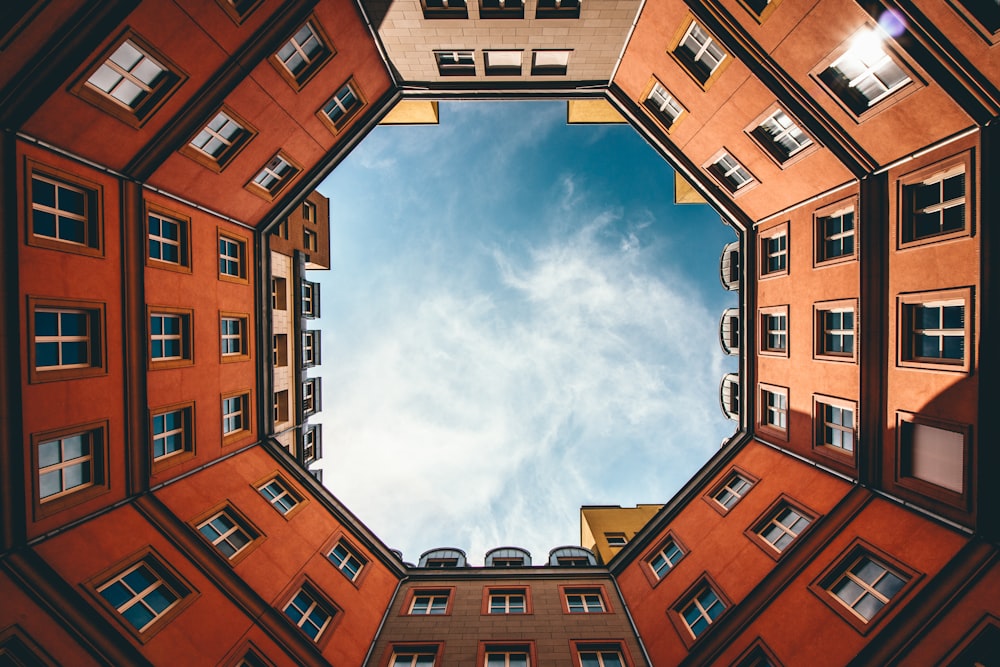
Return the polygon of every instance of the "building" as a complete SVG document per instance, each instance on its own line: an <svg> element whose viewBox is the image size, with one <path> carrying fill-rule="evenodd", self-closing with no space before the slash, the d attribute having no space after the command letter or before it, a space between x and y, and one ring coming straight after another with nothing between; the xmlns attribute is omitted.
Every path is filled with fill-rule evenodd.
<svg viewBox="0 0 1000 667"><path fill-rule="evenodd" d="M429 665L468 664L693 665L975 663L1000 652L996 427L985 419L996 369L995 245L1000 59L1000 9L970 0L655 0L359 0L61 0L4 10L0 27L2 325L0 329L0 591L0 656L20 664ZM313 189L401 101L413 106L395 122L435 122L437 99L559 98L575 102L580 120L622 117L668 160L698 196L714 206L740 239L723 252L719 277L741 300L720 322L720 343L739 358L739 372L723 378L719 399L737 431L673 499L632 510L584 508L581 532L604 563L582 548L556 549L543 566L513 547L490 552L485 568L464 567L461 550L443 550L409 566L306 471L323 440L307 418L320 407L318 338L309 323L320 298L304 271L328 266L329 206Z"/></svg>

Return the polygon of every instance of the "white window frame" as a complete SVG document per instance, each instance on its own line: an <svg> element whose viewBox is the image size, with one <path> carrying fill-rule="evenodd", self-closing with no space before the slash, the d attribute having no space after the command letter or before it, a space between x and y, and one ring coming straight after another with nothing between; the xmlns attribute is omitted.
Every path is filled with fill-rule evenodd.
<svg viewBox="0 0 1000 667"><path fill-rule="evenodd" d="M151 431L153 436L153 461L159 461L189 450L189 435L187 431L187 416L183 408L153 414ZM171 417L176 417L179 423L179 427L167 429L167 420ZM156 427L157 419L163 419L164 430L158 432ZM158 456L155 454L158 442L164 453ZM175 436L179 436L179 446L173 447L177 442Z"/></svg>
<svg viewBox="0 0 1000 667"><path fill-rule="evenodd" d="M835 601L840 604L863 623L868 624L907 584L910 578L904 574L898 572L867 553L862 553L851 561L849 566L840 569L837 575L826 589ZM882 572L871 582L866 581L854 572L859 566L863 567L866 562L876 567ZM867 596L871 596L879 604L879 608L870 616L866 616L856 608ZM835 591L838 587L852 583L861 589L858 595L852 601L841 596ZM876 588L887 577L894 577L900 581L900 585L891 595L887 595Z"/></svg>
<svg viewBox="0 0 1000 667"><path fill-rule="evenodd" d="M700 76L693 72L692 73L702 84L706 83L716 72L729 55L727 51L716 43L715 39L696 21L692 20L678 44L677 49L684 49L695 64L708 65L708 74L703 81Z"/></svg>
<svg viewBox="0 0 1000 667"><path fill-rule="evenodd" d="M246 354L244 347L244 324L245 320L242 318L225 316L220 318L221 346L222 356L241 356ZM231 325L235 323L236 332L229 331L226 325Z"/></svg>
<svg viewBox="0 0 1000 667"><path fill-rule="evenodd" d="M32 212L36 211L50 214L54 217L55 231L55 236L40 233L35 229L34 220L32 224L32 234L37 237L84 247L93 247L91 238L90 209L91 195L86 189L33 171L30 178L34 181L46 183L54 187L54 205L49 205L34 201L36 188L32 187ZM62 219L76 221L82 225L84 233L84 240L80 242L59 235L60 223ZM83 201L84 212L80 214L60 207L60 190L64 190L76 193Z"/></svg>
<svg viewBox="0 0 1000 667"><path fill-rule="evenodd" d="M242 523L228 511L224 509L197 525L197 529L202 536L229 561L251 546L254 536L247 532ZM233 525L229 528L221 529L216 524L221 518ZM239 535L246 541L238 547L232 540ZM221 545L227 545L233 552L227 555ZM207 527L216 535L214 537L206 533Z"/></svg>
<svg viewBox="0 0 1000 667"><path fill-rule="evenodd" d="M755 482L738 472L733 472L728 475L725 482L716 490L712 494L712 500L717 504L725 511L729 511L742 500L749 491L754 486Z"/></svg>
<svg viewBox="0 0 1000 667"><path fill-rule="evenodd" d="M352 581L357 581L362 572L367 564L367 560L357 554L356 550L341 539L337 543L327 555L328 560L346 577Z"/></svg>
<svg viewBox="0 0 1000 667"><path fill-rule="evenodd" d="M293 79L297 80L319 60L323 57L328 48L321 34L310 20L297 29L294 35L282 45L274 55L275 60L284 68ZM301 65L294 69L288 64L296 56L302 59ZM280 56L282 51L287 49L292 47L285 57ZM310 49L306 48L311 39L316 46ZM308 33L300 39L300 35L304 30Z"/></svg>
<svg viewBox="0 0 1000 667"><path fill-rule="evenodd" d="M287 488L284 482L277 478L273 478L258 487L258 491L271 506L281 514L286 516L302 503L298 497Z"/></svg>
<svg viewBox="0 0 1000 667"><path fill-rule="evenodd" d="M318 642L328 627L336 614L336 610L330 608L314 591L301 586L283 608L284 615L314 642ZM312 617L317 611L326 616L322 623L318 623ZM293 607L300 616L298 620L293 619L289 611ZM315 629L315 635L311 635L306 629L307 625ZM301 596L305 600L300 600Z"/></svg>
<svg viewBox="0 0 1000 667"><path fill-rule="evenodd" d="M668 129L674 125L680 118L685 113L686 109L679 103L674 95L669 91L658 81L654 82L646 98L646 107L650 109L664 122Z"/></svg>
<svg viewBox="0 0 1000 667"><path fill-rule="evenodd" d="M807 529L812 522L812 518L787 503L784 503L773 512L769 516L766 522L756 531L758 536L777 553L782 553L791 546L801 533Z"/></svg>
<svg viewBox="0 0 1000 667"><path fill-rule="evenodd" d="M158 242L161 247L158 257L154 257L151 251L148 251L150 260L178 266L184 266L185 251L183 235L186 227L184 223L156 212L150 211L147 216L147 224L148 240ZM172 247L176 249L177 257L176 261L164 258L163 247ZM172 239L163 235L164 229L167 225L176 228L176 238ZM159 223L159 233L155 234L148 226L155 218Z"/></svg>
<svg viewBox="0 0 1000 667"><path fill-rule="evenodd" d="M37 473L39 494L39 501L43 503L58 499L95 485L95 438L94 431L88 430L41 441L37 445L37 455L39 460ZM60 490L46 495L42 495L42 476L58 474ZM41 462L41 448L54 444L58 450L58 460L43 466ZM81 455L66 459L66 442L75 438L81 438ZM66 484L66 470L79 468L86 473L80 476L86 480L69 487Z"/></svg>
<svg viewBox="0 0 1000 667"><path fill-rule="evenodd" d="M648 564L654 575L658 580L663 578L685 557L685 552L677 542L671 538L655 553L648 560Z"/></svg>
<svg viewBox="0 0 1000 667"><path fill-rule="evenodd" d="M702 584L686 603L677 610L681 620L693 639L696 639L707 630L726 609L727 604L708 582ZM705 621L705 626L701 631L696 633L694 627L700 621ZM697 617L689 621L687 615L688 610L697 612ZM721 605L721 610L713 617L710 612L717 605ZM710 601L705 597L709 594L714 598L714 602Z"/></svg>
<svg viewBox="0 0 1000 667"><path fill-rule="evenodd" d="M125 570L97 588L97 592L110 604L103 592L119 583L131 595L128 599L117 606L113 607L126 623L140 633L148 629L179 604L184 596L170 585L150 563L143 559L129 567ZM155 581L139 591L135 589L125 581L128 576L142 568L150 573ZM174 598L165 608L157 611L146 602L146 598L152 594L163 588ZM136 605L141 605L153 617L140 627L136 626L125 616L126 612Z"/></svg>
<svg viewBox="0 0 1000 667"><path fill-rule="evenodd" d="M415 591L408 612L409 615L442 615L447 614L447 610L450 600L450 594L445 591Z"/></svg>
<svg viewBox="0 0 1000 667"><path fill-rule="evenodd" d="M150 314L150 338L151 342L150 353L151 359L155 361L162 361L179 360L185 358L185 319L182 315L171 313L161 313L155 312ZM177 355L167 354L167 347L171 342L176 342L177 348ZM166 333L168 321L176 323L177 333ZM160 334L154 333L154 320L160 320ZM156 342L160 343L161 354L157 356L155 349Z"/></svg>
<svg viewBox="0 0 1000 667"><path fill-rule="evenodd" d="M83 368L92 366L92 360L94 356L92 333L91 313L87 310L67 308L39 307L34 310L34 317L41 313L55 313L57 317L57 333L53 335L39 335L36 330L34 341L36 348L40 344L57 344L59 363L45 366L36 366L37 369L46 371L55 370ZM85 341L87 346L86 361L78 363L63 363L63 344L77 344ZM63 325L62 315L82 316L86 323L86 333L74 335L62 333Z"/></svg>
<svg viewBox="0 0 1000 667"><path fill-rule="evenodd" d="M511 589L505 590L490 591L488 599L488 613L496 615L511 614L527 614L527 589ZM515 598L520 598L519 604L514 601Z"/></svg>
<svg viewBox="0 0 1000 667"><path fill-rule="evenodd" d="M170 69L163 65L130 39L126 39L86 80L87 86L113 103L134 113L142 104L143 100L154 95L157 89L157 83L170 73ZM134 55L128 52L129 48L139 57L130 63ZM100 81L110 76L115 81ZM131 93L126 96L125 91Z"/></svg>
<svg viewBox="0 0 1000 667"><path fill-rule="evenodd" d="M781 156L779 162L784 162L813 145L813 141L791 117L783 109L779 108L764 119L758 126L758 136L767 141L771 144L776 154ZM795 145L790 150L780 142L788 140Z"/></svg>

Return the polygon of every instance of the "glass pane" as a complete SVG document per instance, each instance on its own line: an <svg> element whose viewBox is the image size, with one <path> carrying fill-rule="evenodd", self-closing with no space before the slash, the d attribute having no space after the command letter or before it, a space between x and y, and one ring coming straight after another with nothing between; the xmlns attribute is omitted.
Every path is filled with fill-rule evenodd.
<svg viewBox="0 0 1000 667"><path fill-rule="evenodd" d="M33 213L33 232L38 235L56 238L56 218L54 214L48 212L35 210Z"/></svg>
<svg viewBox="0 0 1000 667"><path fill-rule="evenodd" d="M62 336L86 336L88 331L88 316L84 313L62 313L60 320Z"/></svg>
<svg viewBox="0 0 1000 667"><path fill-rule="evenodd" d="M87 341L74 342L62 344L62 353L63 357L62 362L65 365L81 365L89 363L89 345Z"/></svg>
<svg viewBox="0 0 1000 667"><path fill-rule="evenodd" d="M139 603L133 605L128 609L121 613L137 630L141 630L155 618L154 614L147 609L143 604Z"/></svg>
<svg viewBox="0 0 1000 667"><path fill-rule="evenodd" d="M853 608L866 619L870 620L885 604L869 593L866 593Z"/></svg>
<svg viewBox="0 0 1000 667"><path fill-rule="evenodd" d="M39 497L44 498L62 491L62 476L60 471L54 471L52 472L44 473L39 476Z"/></svg>
<svg viewBox="0 0 1000 667"><path fill-rule="evenodd" d="M885 576L874 586L875 590L882 594L887 598L890 599L903 588L905 581L890 572L886 572Z"/></svg>
<svg viewBox="0 0 1000 667"><path fill-rule="evenodd" d="M46 467L60 462L61 461L59 440L40 443L38 449L38 459L39 467Z"/></svg>
<svg viewBox="0 0 1000 667"><path fill-rule="evenodd" d="M128 590L121 582L116 582L101 591L101 595L113 606L117 608L132 598L132 594Z"/></svg>

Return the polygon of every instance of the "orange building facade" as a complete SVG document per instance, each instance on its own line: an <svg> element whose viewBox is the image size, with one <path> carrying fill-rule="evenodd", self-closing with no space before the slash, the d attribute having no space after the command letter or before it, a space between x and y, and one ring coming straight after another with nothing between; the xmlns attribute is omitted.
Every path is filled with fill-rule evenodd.
<svg viewBox="0 0 1000 667"><path fill-rule="evenodd" d="M993 4L959 0L719 0L474 2L470 1L62 0L7 10L0 24L2 326L0 330L0 593L0 656L16 664L429 665L620 665L973 664L1000 651L996 427L985 419L997 366L994 256L1000 71L1000 16ZM486 568L469 568L457 549L405 563L309 473L323 440L308 418L321 408L318 287L305 270L329 268L330 205L313 189L398 101L483 97L602 99L632 124L735 229L740 240L723 253L722 282L741 296L719 325L724 350L739 355L739 372L724 379L720 398L737 431L674 498L609 519L590 507L588 548L556 548L545 565L524 561L513 547L489 553Z"/></svg>

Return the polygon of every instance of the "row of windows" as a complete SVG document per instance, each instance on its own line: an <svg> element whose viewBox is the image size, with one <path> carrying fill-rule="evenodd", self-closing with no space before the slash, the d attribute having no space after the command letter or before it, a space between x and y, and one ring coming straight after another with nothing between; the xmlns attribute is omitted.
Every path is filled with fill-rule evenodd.
<svg viewBox="0 0 1000 667"><path fill-rule="evenodd" d="M300 304L302 316L312 319L319 317L320 313L319 295L320 289L319 284L303 280L300 289ZM271 277L271 305L273 310L284 311L288 309L287 296L287 279L283 277Z"/></svg>
<svg viewBox="0 0 1000 667"><path fill-rule="evenodd" d="M971 329L967 311L971 306L971 289L962 289L904 294L897 298L898 344L897 363L904 367L965 370L970 368L967 351L970 347ZM853 361L856 357L855 343L857 324L854 299L815 304L813 309L814 339L813 354L815 358L836 361ZM788 306L760 308L760 329L759 352L769 356L789 356L789 319Z"/></svg>
<svg viewBox="0 0 1000 667"><path fill-rule="evenodd" d="M442 50L433 52L440 76L476 76L476 59L474 50ZM520 76L522 72L524 54L523 50L483 50L484 72L488 76ZM572 50L532 49L530 61L530 73L534 76L557 75L566 75Z"/></svg>
<svg viewBox="0 0 1000 667"><path fill-rule="evenodd" d="M485 19L517 19L524 18L526 0L479 0L479 17ZM578 18L580 14L580 0L535 0L535 19L563 19ZM430 19L461 19L468 18L468 11L466 0L421 0L424 17Z"/></svg>
<svg viewBox="0 0 1000 667"><path fill-rule="evenodd" d="M486 587L483 592L482 614L491 615L516 615L532 613L531 592L529 587L498 588ZM416 589L412 591L409 603L405 605L402 613L413 616L450 614L454 591L451 587L443 589ZM606 613L610 611L604 591L601 587L562 587L563 612L571 614L582 613Z"/></svg>
<svg viewBox="0 0 1000 667"><path fill-rule="evenodd" d="M479 656L475 664L482 667L531 667L541 664L537 659L534 643L509 643L505 644L482 642L479 648ZM573 664L578 667L627 667L631 664L627 659L621 644L616 642L595 644L574 641L572 646L573 654ZM439 664L438 660L445 650L442 642L425 645L403 646L394 646L387 667L432 667Z"/></svg>

